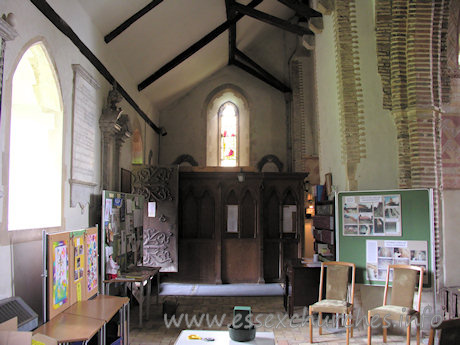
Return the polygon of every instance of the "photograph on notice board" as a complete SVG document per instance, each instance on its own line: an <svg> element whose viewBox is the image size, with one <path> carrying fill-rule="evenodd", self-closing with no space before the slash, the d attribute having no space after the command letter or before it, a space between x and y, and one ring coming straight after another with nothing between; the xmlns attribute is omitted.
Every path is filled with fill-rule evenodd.
<svg viewBox="0 0 460 345"><path fill-rule="evenodd" d="M398 264L423 266L425 269L424 283L427 283L427 275L426 271L428 266L427 251L427 241L411 241L389 240L366 240L366 265L367 279L371 281L386 281L387 268L390 264ZM390 282L392 279L392 272L390 272Z"/></svg>
<svg viewBox="0 0 460 345"><path fill-rule="evenodd" d="M354 196L347 196L343 197L342 212L343 235L350 236L402 236L401 225L401 209L400 196L396 194L392 195L376 195Z"/></svg>
<svg viewBox="0 0 460 345"><path fill-rule="evenodd" d="M75 261L74 266L74 282L76 282L83 278L84 264L84 260L83 249L84 245L82 236L78 236L73 238L74 246L74 257Z"/></svg>

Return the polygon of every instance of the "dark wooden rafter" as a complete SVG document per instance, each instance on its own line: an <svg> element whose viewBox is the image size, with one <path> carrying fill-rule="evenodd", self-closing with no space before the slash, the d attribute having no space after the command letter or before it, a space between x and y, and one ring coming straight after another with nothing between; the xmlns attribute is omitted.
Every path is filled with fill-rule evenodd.
<svg viewBox="0 0 460 345"><path fill-rule="evenodd" d="M235 10L241 14L244 14L264 22L275 26L282 29L296 34L301 36L306 35L313 35L313 32L307 28L295 24L289 23L291 22L276 17L254 9L249 7L235 2L232 6L233 6Z"/></svg>
<svg viewBox="0 0 460 345"><path fill-rule="evenodd" d="M258 64L245 54L241 51L239 49L235 48L235 55L237 59L241 59L242 60L251 66L259 75L263 76L263 81L270 81L269 84L273 86L279 90L283 92L291 92L290 88L280 81L275 77Z"/></svg>
<svg viewBox="0 0 460 345"><path fill-rule="evenodd" d="M117 89L126 100L144 120L156 133L161 134L161 130L142 110L137 104L116 80L102 63L80 39L72 29L54 10L47 2L46 0L30 0L44 16L50 20L51 23L60 31L72 41L72 42L80 51L109 83L113 85L115 82L117 85Z"/></svg>
<svg viewBox="0 0 460 345"><path fill-rule="evenodd" d="M126 20L116 28L104 37L104 42L108 43L123 32L125 30L136 21L151 10L161 3L164 0L154 0L150 2L150 3Z"/></svg>
<svg viewBox="0 0 460 345"><path fill-rule="evenodd" d="M167 73L181 63L212 41L238 21L245 15L242 14L237 14L232 20L228 20L213 30L198 41L164 65L158 70L148 77L138 85L138 90L141 91L147 87L162 76ZM262 2L262 0L254 0L246 7L251 8L256 6Z"/></svg>
<svg viewBox="0 0 460 345"><path fill-rule="evenodd" d="M308 5L303 3L303 2L296 0L278 0L279 2L295 11L297 16L300 17L308 18L315 17L320 17L323 15L322 14L314 10Z"/></svg>
<svg viewBox="0 0 460 345"><path fill-rule="evenodd" d="M257 69L253 68L242 62L236 59L235 59L230 62L231 65L234 65L264 82L278 90L284 93L290 93L291 89L278 80L266 71L262 72Z"/></svg>
<svg viewBox="0 0 460 345"><path fill-rule="evenodd" d="M236 45L236 21L234 24L230 26L229 31L229 64L234 58L235 51ZM232 6L235 1L236 0L225 0L227 19L227 20L231 20L236 16L236 12L233 8Z"/></svg>

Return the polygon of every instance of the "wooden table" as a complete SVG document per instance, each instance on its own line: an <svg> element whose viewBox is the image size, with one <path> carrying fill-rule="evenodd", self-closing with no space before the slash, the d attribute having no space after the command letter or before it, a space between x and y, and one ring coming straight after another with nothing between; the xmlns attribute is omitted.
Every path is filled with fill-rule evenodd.
<svg viewBox="0 0 460 345"><path fill-rule="evenodd" d="M108 293L111 283L123 283L125 290L125 296L126 294L127 286L130 282L132 288L132 283L140 283L139 306L139 327L142 328L143 315L144 293L144 287L143 282L147 280L147 288L146 309L146 319L149 320L150 305L151 285L151 281L156 275L157 279L157 297L156 301L158 305L159 295L160 278L159 275L160 267L151 267L139 266L132 269L131 268L129 272L125 272L120 276L115 279L105 280L104 281Z"/></svg>
<svg viewBox="0 0 460 345"><path fill-rule="evenodd" d="M85 317L65 313L61 313L35 330L33 334L40 333L55 339L60 343L66 343L82 341L86 343L88 341L105 325L105 321L103 320Z"/></svg>
<svg viewBox="0 0 460 345"><path fill-rule="evenodd" d="M90 318L102 320L105 322L102 328L102 344L104 345L106 341L106 323L110 321L118 311L120 314L120 321L121 333L124 344L129 344L129 317L126 316L126 309L129 311L126 307L129 303L129 298L105 295L98 295L97 297L91 300L77 302L66 310L65 309L64 314L70 314Z"/></svg>
<svg viewBox="0 0 460 345"><path fill-rule="evenodd" d="M289 317L292 317L294 308L296 306L302 306L306 307L318 301L319 293L320 267L311 267L312 265L302 263L300 259L295 259L288 262L284 269L285 278L284 307L288 312Z"/></svg>

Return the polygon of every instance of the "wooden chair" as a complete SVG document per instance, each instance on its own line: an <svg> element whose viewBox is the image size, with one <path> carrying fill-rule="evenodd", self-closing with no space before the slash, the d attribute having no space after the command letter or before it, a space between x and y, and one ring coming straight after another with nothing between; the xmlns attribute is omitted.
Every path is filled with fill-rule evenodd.
<svg viewBox="0 0 460 345"><path fill-rule="evenodd" d="M353 304L355 280L355 264L346 262L322 262L321 267L319 293L319 298L317 302L309 306L309 312L310 320L309 325L310 339L310 343L313 343L312 326L312 316L314 312L318 312L319 335L322 335L322 313L338 313L346 315L346 344L349 345L349 338L354 336L351 322L353 311ZM351 293L350 302L348 302L349 272L351 268L352 273L351 276ZM326 290L325 299L322 298L324 279L324 273L326 267Z"/></svg>
<svg viewBox="0 0 460 345"><path fill-rule="evenodd" d="M434 345L435 334L439 337L439 342L436 344L443 345L460 344L460 317L455 319L445 320L439 325L430 329L429 341L428 345Z"/></svg>
<svg viewBox="0 0 460 345"><path fill-rule="evenodd" d="M406 344L410 345L411 321L415 318L417 321L417 345L420 345L420 308L423 283L423 267L408 265L389 265L387 271L383 302L383 305L368 311L368 340L367 344L371 345L371 320L375 315L382 320L383 332L383 342L386 343L387 339L387 326L384 320L401 321L407 322ZM393 268L393 277L391 299L390 304L387 304L387 297L389 285L390 272ZM418 290L417 304L415 310L413 307L414 291L416 287L417 279L417 273L419 273Z"/></svg>

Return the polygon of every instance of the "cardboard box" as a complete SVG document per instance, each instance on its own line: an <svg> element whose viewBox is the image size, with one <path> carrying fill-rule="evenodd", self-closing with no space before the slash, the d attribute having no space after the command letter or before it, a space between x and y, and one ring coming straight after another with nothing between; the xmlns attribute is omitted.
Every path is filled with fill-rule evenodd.
<svg viewBox="0 0 460 345"><path fill-rule="evenodd" d="M15 317L0 324L0 345L27 345L29 344L34 345L57 345L57 340L41 334L32 335L32 332L17 331L18 323L18 319L19 318Z"/></svg>
<svg viewBox="0 0 460 345"><path fill-rule="evenodd" d="M32 345L56 345L58 344L57 340L39 333L32 335Z"/></svg>

